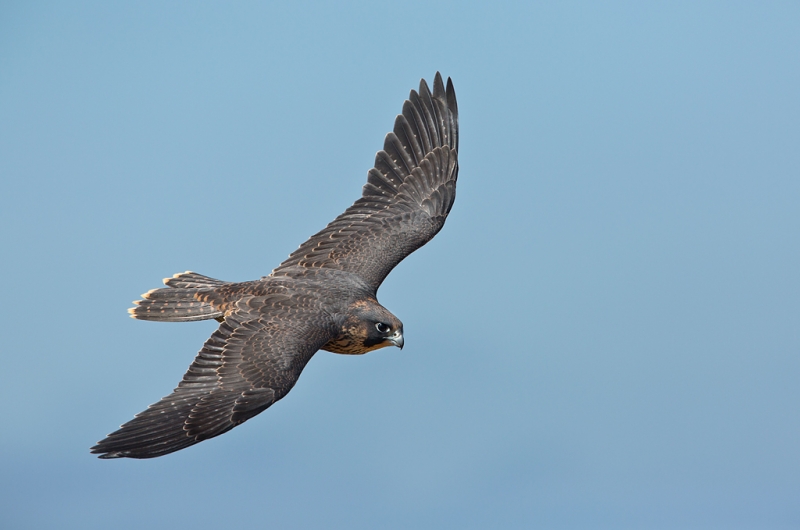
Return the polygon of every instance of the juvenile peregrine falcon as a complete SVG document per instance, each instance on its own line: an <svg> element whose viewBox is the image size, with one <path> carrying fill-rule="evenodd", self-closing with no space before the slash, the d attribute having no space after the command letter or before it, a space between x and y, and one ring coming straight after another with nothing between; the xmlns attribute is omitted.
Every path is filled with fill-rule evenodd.
<svg viewBox="0 0 800 530"><path fill-rule="evenodd" d="M268 408L288 393L315 352L321 349L340 354L361 354L387 346L403 347L403 324L377 301L376 293L383 280L400 261L434 237L441 230L454 202L458 169L458 113L455 93L450 78L445 86L439 73L435 74L432 93L423 79L418 92L412 90L375 160L360 197L351 207L303 244L265 278L243 283L224 282L189 271L164 280L167 287L148 291L130 311L132 318L171 322L216 319L222 323L203 346L176 389L90 449L101 458L152 458L170 453L224 433Z"/></svg>

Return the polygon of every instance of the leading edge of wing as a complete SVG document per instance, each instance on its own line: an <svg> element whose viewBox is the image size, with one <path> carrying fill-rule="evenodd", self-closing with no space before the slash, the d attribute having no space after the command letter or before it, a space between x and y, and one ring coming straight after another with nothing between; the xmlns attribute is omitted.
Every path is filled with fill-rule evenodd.
<svg viewBox="0 0 800 530"><path fill-rule="evenodd" d="M442 227L454 201L458 168L457 155L459 134L457 101L452 81L448 78L446 87L437 71L432 94L425 80L421 80L418 92L412 90L395 122L393 131L386 135L383 149L377 153L374 166L370 171L360 199L317 234L313 235L274 270L272 274L280 274L282 270L295 266L307 268L333 268L356 273L375 290L394 267L409 254L429 241Z"/></svg>

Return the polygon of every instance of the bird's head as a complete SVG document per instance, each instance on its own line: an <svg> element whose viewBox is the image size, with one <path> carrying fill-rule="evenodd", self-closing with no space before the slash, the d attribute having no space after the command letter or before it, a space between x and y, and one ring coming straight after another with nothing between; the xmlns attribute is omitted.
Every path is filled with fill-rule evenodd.
<svg viewBox="0 0 800 530"><path fill-rule="evenodd" d="M374 299L357 301L351 308L351 314L358 323L358 334L366 351L370 351L388 346L396 346L402 349L404 342L402 322Z"/></svg>

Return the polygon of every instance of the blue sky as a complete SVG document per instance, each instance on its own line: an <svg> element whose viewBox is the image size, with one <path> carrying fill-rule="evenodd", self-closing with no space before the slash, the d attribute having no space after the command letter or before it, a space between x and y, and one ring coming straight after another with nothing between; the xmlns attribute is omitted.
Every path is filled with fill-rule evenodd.
<svg viewBox="0 0 800 530"><path fill-rule="evenodd" d="M539 2L503 3L450 2L210 3L4 2L0 7L0 218L3 341L0 419L0 522L4 528L282 527L287 528L796 528L800 523L800 207L800 4L793 2ZM407 346L353 358L319 352L285 400L224 436L159 459L99 461L87 452L91 444L173 389L215 323L165 324L133 321L124 312L139 294L161 285L162 278L187 269L234 282L259 278L354 201L408 91L438 70L453 79L459 99L461 132L459 196L444 231L395 270L379 291L380 301L404 322Z"/></svg>

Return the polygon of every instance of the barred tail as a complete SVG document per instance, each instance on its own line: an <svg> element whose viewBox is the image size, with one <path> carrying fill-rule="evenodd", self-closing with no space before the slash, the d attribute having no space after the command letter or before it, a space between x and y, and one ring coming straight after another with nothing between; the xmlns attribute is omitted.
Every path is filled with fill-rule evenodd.
<svg viewBox="0 0 800 530"><path fill-rule="evenodd" d="M167 288L154 289L142 295L142 300L134 301L135 307L128 310L132 318L155 321L176 322L194 321L210 319L223 319L223 314L209 303L198 300L195 295L229 283L198 274L188 271L163 280Z"/></svg>

